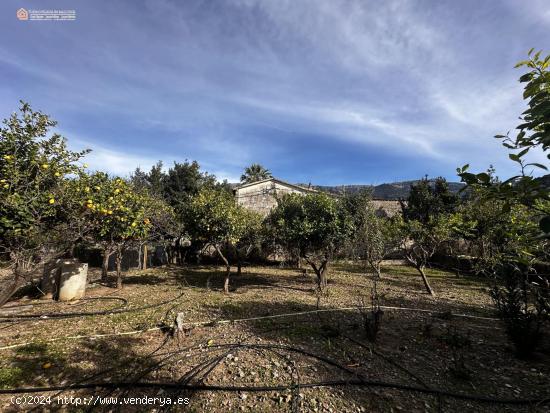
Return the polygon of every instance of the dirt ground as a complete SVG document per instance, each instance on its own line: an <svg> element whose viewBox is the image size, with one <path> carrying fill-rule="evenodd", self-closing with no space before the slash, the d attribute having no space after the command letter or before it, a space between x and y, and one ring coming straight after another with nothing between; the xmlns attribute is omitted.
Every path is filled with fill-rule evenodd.
<svg viewBox="0 0 550 413"><path fill-rule="evenodd" d="M167 267L128 273L122 291L96 282L88 286L87 299L72 303L60 303L21 296L0 311L0 389L84 385L83 389L45 391L19 394L16 403L10 394L0 395L0 411L112 411L263 412L278 411L301 412L454 412L472 411L503 412L550 412L550 404L510 405L433 395L433 390L499 399L538 399L550 396L550 347L547 341L532 360L517 360L494 311L485 280L432 270L427 274L438 297L427 296L414 269L404 266L386 266L377 285L381 306L407 309L385 308L375 344L367 341L363 316L357 308L362 303L370 307L374 280L359 263L339 262L331 265L328 291L320 297L315 291L313 277L297 270L272 267L245 267L241 276L232 276L230 295L222 294L223 270L217 267ZM61 404L57 396L89 398L97 405L76 406L76 402ZM96 312L114 309L112 314L86 315L70 318L56 318L55 314ZM156 397L155 403L129 405L129 397L139 398ZM124 383L125 388L89 387L89 383ZM219 386L215 389L181 389L181 385ZM183 330L175 333L172 328L179 312ZM177 398L189 398L189 404L173 405ZM140 387L136 383L165 383L151 387ZM20 317L15 321L6 320L7 316ZM21 318L33 314L43 317Z"/></svg>

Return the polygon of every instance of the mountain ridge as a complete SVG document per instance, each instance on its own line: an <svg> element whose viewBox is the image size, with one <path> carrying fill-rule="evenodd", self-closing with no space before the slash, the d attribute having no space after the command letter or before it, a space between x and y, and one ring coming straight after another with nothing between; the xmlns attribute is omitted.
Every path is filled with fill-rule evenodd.
<svg viewBox="0 0 550 413"><path fill-rule="evenodd" d="M342 195L346 193L356 193L363 190L370 190L374 199L387 200L397 200L407 198L410 191L410 186L420 181L418 180L412 180L408 181L403 181L373 185L360 184L350 185L340 185L336 186L324 185L312 185L311 188L334 194ZM448 182L449 188L451 192L457 192L464 187L464 184L459 182ZM297 185L308 187L308 184L299 184ZM434 179L429 181L433 183Z"/></svg>

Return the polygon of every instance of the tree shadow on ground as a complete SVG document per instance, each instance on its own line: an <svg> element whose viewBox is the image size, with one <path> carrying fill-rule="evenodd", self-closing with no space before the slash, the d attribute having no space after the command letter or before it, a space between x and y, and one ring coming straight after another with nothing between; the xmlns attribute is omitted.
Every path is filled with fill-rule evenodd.
<svg viewBox="0 0 550 413"><path fill-rule="evenodd" d="M499 322L452 316L447 310L457 310L446 306L432 313L409 311L385 311L376 343L368 343L364 329L364 318L359 310L318 312L315 305L292 301L280 302L248 301L237 303L225 303L220 309L228 319L262 318L239 323L238 328L261 337L263 341L283 343L308 349L316 354L321 354L345 366L353 366L354 371L366 378L421 386L426 382L429 386L455 392L497 395L505 399L507 395L500 384L502 377L514 371L531 381L531 386L542 394L546 393L542 382L533 380L530 369L550 370L547 364L549 357L544 355L526 365L516 358ZM344 388L343 392L351 400L371 406L374 410L389 411L392 399L398 392L389 390L373 393L367 388ZM438 405L433 397L414 394L409 407L412 411L432 410L424 408L424 401L434 407ZM448 399L443 401L444 411L457 411L468 406L467 402ZM456 376L454 360L461 353L466 363L467 378ZM468 347L455 348L453 342L456 337L469 342ZM414 307L415 303L404 300L399 304L404 307ZM303 382L314 381L315 376L303 374ZM312 312L286 317L272 317L297 312ZM485 411L499 411L491 409L485 410L487 405L473 403ZM504 406L502 411L514 411L511 406ZM359 346L347 337L363 343L365 347ZM331 380L330 373L321 377ZM381 352L386 358L378 356L376 352ZM412 372L420 381L407 372ZM464 310L471 309L465 305Z"/></svg>
<svg viewBox="0 0 550 413"><path fill-rule="evenodd" d="M312 288L302 286L306 283L311 285L311 277L297 272L295 277L289 275L287 270L285 273L277 274L270 272L262 273L255 271L251 271L245 267L239 276L233 267L230 277L230 292L244 293L249 290L255 289L270 288L274 289L278 288L300 292L311 292ZM223 285L225 277L225 271L222 267L202 266L190 266L176 269L172 269L172 273L183 285L195 288L206 289L223 290Z"/></svg>

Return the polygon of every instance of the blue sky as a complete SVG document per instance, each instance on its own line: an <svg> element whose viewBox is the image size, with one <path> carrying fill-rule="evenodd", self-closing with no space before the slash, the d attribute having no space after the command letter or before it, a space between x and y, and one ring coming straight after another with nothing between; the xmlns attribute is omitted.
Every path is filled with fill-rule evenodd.
<svg viewBox="0 0 550 413"><path fill-rule="evenodd" d="M550 53L550 0L375 1L303 0L175 1L3 0L0 4L0 118L8 117L22 98L59 121L58 129L74 149L91 148L89 167L125 175L139 165L145 170L159 159L169 166L174 160L196 159L207 171L235 182L246 165L256 161L268 167L276 176L289 181L322 184L373 184L441 175L456 181L455 168L469 162L474 170L484 170L492 162L500 176L510 176L516 169L493 135L513 130L524 107L518 77L522 73L513 67L532 46ZM75 22L17 21L15 14L19 7L30 9L76 9Z"/></svg>

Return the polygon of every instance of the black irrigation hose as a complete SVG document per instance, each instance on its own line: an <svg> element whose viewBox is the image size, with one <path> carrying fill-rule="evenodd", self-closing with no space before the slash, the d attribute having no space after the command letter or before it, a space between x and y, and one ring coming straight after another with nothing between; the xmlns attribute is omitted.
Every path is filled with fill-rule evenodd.
<svg viewBox="0 0 550 413"><path fill-rule="evenodd" d="M0 395L9 394L35 393L56 391L79 390L95 388L101 388L114 390L119 389L137 389L148 388L199 391L251 392L261 392L294 390L306 388L346 386L361 386L386 388L434 395L479 402L488 403L518 405L535 405L540 406L550 402L550 396L536 399L514 399L496 398L477 395L459 393L431 388L373 380L369 380L357 375L357 379L323 381L306 383L293 383L288 385L268 386L229 386L180 383L173 382L169 383L151 382L113 382L79 383L57 386L5 389L0 389ZM228 347L234 348L277 349L292 351L320 360L354 375L355 372L329 359L299 348L278 344L248 344L234 343L232 344L222 344L214 346L219 348Z"/></svg>
<svg viewBox="0 0 550 413"><path fill-rule="evenodd" d="M51 313L29 314L0 315L0 322L16 320L19 321L26 319L43 318L43 319L52 318L67 318L88 315L95 315L95 312L69 312L67 313ZM103 311L117 311L123 309L128 303L127 299L120 297L114 297L102 296L100 297L86 297L79 300L80 301L84 301L117 300L122 302L121 306L108 310ZM28 304L19 306L5 307L3 309L9 309L38 305L52 304L49 302L40 302L38 303Z"/></svg>
<svg viewBox="0 0 550 413"><path fill-rule="evenodd" d="M361 347L370 351L374 354L381 358L388 363L401 370L417 381L421 385L426 388L430 387L419 377L415 374L390 358L379 352L373 348L371 348L363 343L347 335L343 335L344 338L352 342Z"/></svg>
<svg viewBox="0 0 550 413"><path fill-rule="evenodd" d="M477 395L457 393L448 391L395 383L373 380L349 379L351 380L336 380L274 386L237 386L203 385L151 382L109 382L42 387L7 389L0 389L0 395L7 394L36 393L64 390L79 390L95 388L106 388L110 389L129 388L143 389L143 388L187 390L196 391L254 392L264 392L292 390L296 388L334 387L339 386L359 386L389 388L399 390L430 394L465 400L487 403L521 405L535 404L539 406L550 403L550 397L531 399L515 399L495 398Z"/></svg>
<svg viewBox="0 0 550 413"><path fill-rule="evenodd" d="M120 308L91 312L54 313L18 315L8 316L0 316L0 322L8 322L25 320L30 319L47 320L52 319L75 318L73 317L90 316L116 314L144 310L165 305L175 301L182 297L186 292L182 292L178 297L158 303L151 304L139 307L131 308ZM110 298L122 300L127 303L126 299L119 297L108 297ZM88 299L100 299L103 297L92 297Z"/></svg>

